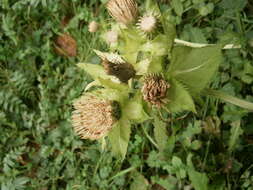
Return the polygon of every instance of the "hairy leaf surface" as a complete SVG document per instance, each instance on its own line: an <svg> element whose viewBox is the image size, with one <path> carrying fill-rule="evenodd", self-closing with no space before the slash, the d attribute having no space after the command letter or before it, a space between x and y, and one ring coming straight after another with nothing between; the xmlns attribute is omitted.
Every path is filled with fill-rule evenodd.
<svg viewBox="0 0 253 190"><path fill-rule="evenodd" d="M120 119L120 120L116 126L110 131L109 135L109 139L111 143L113 153L118 156L120 156L122 160L124 159L126 154L129 140L130 137L131 127L130 121L124 117L125 118Z"/></svg>
<svg viewBox="0 0 253 190"><path fill-rule="evenodd" d="M217 45L218 46L213 46L201 48L179 47L175 47L172 52L172 58L170 67L167 76L168 78L173 77L179 81L183 82L192 93L199 93L202 89L206 87L212 78L216 71L222 59L221 54L221 46Z"/></svg>
<svg viewBox="0 0 253 190"><path fill-rule="evenodd" d="M175 80L171 80L170 84L171 86L168 90L168 102L167 106L170 112L174 113L175 112L179 112L184 111L186 110L195 112L195 106L191 96L188 91L184 88L184 86L177 81Z"/></svg>

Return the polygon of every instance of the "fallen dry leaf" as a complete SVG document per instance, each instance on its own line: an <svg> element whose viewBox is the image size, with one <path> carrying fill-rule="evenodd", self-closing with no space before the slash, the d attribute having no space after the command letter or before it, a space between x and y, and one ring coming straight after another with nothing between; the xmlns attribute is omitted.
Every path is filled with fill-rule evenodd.
<svg viewBox="0 0 253 190"><path fill-rule="evenodd" d="M64 16L61 21L61 24L64 29L67 25L68 25L70 21L73 17L72 15L66 15L68 16Z"/></svg>
<svg viewBox="0 0 253 190"><path fill-rule="evenodd" d="M63 34L57 37L57 39L55 41L55 48L56 52L60 55L68 56L71 57L76 56L77 52L77 45L76 41L73 37L66 33Z"/></svg>

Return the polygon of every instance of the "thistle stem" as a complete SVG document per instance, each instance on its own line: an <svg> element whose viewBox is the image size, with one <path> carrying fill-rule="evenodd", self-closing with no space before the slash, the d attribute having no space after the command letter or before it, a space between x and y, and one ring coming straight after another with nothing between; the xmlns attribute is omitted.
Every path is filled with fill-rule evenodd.
<svg viewBox="0 0 253 190"><path fill-rule="evenodd" d="M212 46L216 44L210 44L194 43L178 39L176 39L173 41L177 44L180 44L186 46L195 48L199 48L203 47ZM224 46L223 49L240 49L241 47L241 45L228 44Z"/></svg>
<svg viewBox="0 0 253 190"><path fill-rule="evenodd" d="M152 138L151 136L150 138L150 136L147 132L143 126L144 125L141 125L142 129L143 129L144 133L151 143L158 149L159 149L159 147Z"/></svg>

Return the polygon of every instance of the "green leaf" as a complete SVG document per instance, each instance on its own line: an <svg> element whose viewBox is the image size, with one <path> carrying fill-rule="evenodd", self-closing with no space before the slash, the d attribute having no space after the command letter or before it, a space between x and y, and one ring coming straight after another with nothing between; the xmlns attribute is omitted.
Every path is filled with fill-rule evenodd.
<svg viewBox="0 0 253 190"><path fill-rule="evenodd" d="M119 121L110 132L108 136L111 144L113 153L117 156L120 156L122 160L124 159L126 154L129 140L130 136L131 129L131 125L129 120L125 118L121 118Z"/></svg>
<svg viewBox="0 0 253 190"><path fill-rule="evenodd" d="M170 40L168 36L161 34L151 41L148 41L140 47L140 50L145 53L147 60L148 58L149 63L145 65L146 67L144 67L146 70L147 66L148 66L148 68L147 72L162 72L164 61L165 56L167 56L169 47L168 43L169 45ZM144 62L141 62L138 64L142 63ZM139 66L138 66L139 68L141 67Z"/></svg>
<svg viewBox="0 0 253 190"><path fill-rule="evenodd" d="M253 111L253 103L251 102L250 102L243 100L240 99L224 93L224 92L211 89L205 89L203 92L203 94L217 98L218 98L224 101L235 105L248 110L251 111Z"/></svg>
<svg viewBox="0 0 253 190"><path fill-rule="evenodd" d="M147 12L151 12L155 14L156 15L161 15L161 12L158 5L156 0L146 0L145 3L145 11Z"/></svg>
<svg viewBox="0 0 253 190"><path fill-rule="evenodd" d="M172 171L175 172L176 175L178 179L184 179L186 177L186 173L185 166L180 158L176 156L173 156L172 161L172 165L173 167Z"/></svg>
<svg viewBox="0 0 253 190"><path fill-rule="evenodd" d="M179 158L175 156L173 156L172 160L172 164L175 168L176 167L180 168L183 164L180 158Z"/></svg>
<svg viewBox="0 0 253 190"><path fill-rule="evenodd" d="M175 26L172 22L171 19L172 15L171 15L170 11L164 11L160 18L160 20L162 24L164 32L168 40L168 44L167 44L169 56L170 58L171 54L170 56L171 48L172 48L174 44L174 40L176 37L176 30Z"/></svg>
<svg viewBox="0 0 253 190"><path fill-rule="evenodd" d="M127 93L129 89L127 85L122 83L116 83L110 80L101 78L99 76L98 80L102 86L106 88L118 90L122 92L126 92Z"/></svg>
<svg viewBox="0 0 253 190"><path fill-rule="evenodd" d="M130 167L126 169L122 170L118 172L107 181L112 181L113 179L116 184L116 178L120 179L120 177L122 177L128 173L132 172L130 171L135 171L136 170L136 166L131 166L133 167Z"/></svg>
<svg viewBox="0 0 253 190"><path fill-rule="evenodd" d="M13 186L16 188L14 189L21 189L25 188L25 184L31 180L27 177L20 177L16 178L13 182Z"/></svg>
<svg viewBox="0 0 253 190"><path fill-rule="evenodd" d="M171 78L175 78L179 81L184 83L187 87L193 94L198 93L210 83L210 81L218 68L222 58L221 53L221 46L218 45L214 46L201 48L179 47L175 47L172 52L172 58L170 67L166 77Z"/></svg>
<svg viewBox="0 0 253 190"><path fill-rule="evenodd" d="M208 190L208 179L206 175L206 174L198 172L192 169L189 169L188 172L189 178L195 190Z"/></svg>
<svg viewBox="0 0 253 190"><path fill-rule="evenodd" d="M170 112L171 111L173 113L184 111L191 111L195 112L195 106L191 96L188 92L184 87L184 86L177 81L175 80L171 80L170 83L171 86L168 90L168 95L167 97L169 102L168 102L167 106Z"/></svg>
<svg viewBox="0 0 253 190"><path fill-rule="evenodd" d="M2 22L1 27L3 30L5 35L9 37L13 42L16 46L18 44L18 40L15 29L14 30L15 24L15 17L11 16L11 14L7 14L4 16L5 15L1 15L2 17Z"/></svg>
<svg viewBox="0 0 253 190"><path fill-rule="evenodd" d="M193 124L191 123L188 124L187 128L185 128L185 129L182 133L182 137L184 138L191 139L194 135L199 134L200 134L202 130L201 126L201 122L196 120L195 121Z"/></svg>
<svg viewBox="0 0 253 190"><path fill-rule="evenodd" d="M156 56L160 56L167 55L168 49L168 37L166 35L160 34L154 39L155 40L149 41L141 46L140 49L141 50L144 52L150 52L152 55Z"/></svg>
<svg viewBox="0 0 253 190"><path fill-rule="evenodd" d="M197 150L201 148L202 142L198 140L194 140L191 144L191 148L194 150Z"/></svg>
<svg viewBox="0 0 253 190"><path fill-rule="evenodd" d="M171 5L174 9L177 15L181 17L183 13L184 9L183 11L183 5L181 1L182 0L172 0L171 3Z"/></svg>
<svg viewBox="0 0 253 190"><path fill-rule="evenodd" d="M128 95L123 92L113 89L100 89L98 90L92 91L91 94L104 99L120 102L122 104L124 104L124 102L127 96Z"/></svg>
<svg viewBox="0 0 253 190"><path fill-rule="evenodd" d="M241 79L242 81L248 84L251 84L253 81L253 67L251 63L250 62L246 62L244 65L244 70L242 74Z"/></svg>
<svg viewBox="0 0 253 190"><path fill-rule="evenodd" d="M149 119L151 119L150 118L144 110L142 104L141 97L139 95L135 95L137 96L133 98L134 99L128 101L128 102L124 107L122 111L122 115L123 114L130 120L132 120L136 122L141 123Z"/></svg>
<svg viewBox="0 0 253 190"><path fill-rule="evenodd" d="M244 9L248 2L247 0L222 0L222 2L220 4L221 7L230 11L232 11L236 12L240 11Z"/></svg>
<svg viewBox="0 0 253 190"><path fill-rule="evenodd" d="M154 116L154 133L155 139L156 141L160 152L162 152L166 149L168 142L168 137L166 127L166 123L162 121L156 116Z"/></svg>
<svg viewBox="0 0 253 190"><path fill-rule="evenodd" d="M176 137L174 133L174 131L172 135L168 137L168 141L166 149L167 149L168 153L172 154L175 147L176 141Z"/></svg>
<svg viewBox="0 0 253 190"><path fill-rule="evenodd" d="M207 44L208 42L204 33L203 29L197 28L199 27L194 27L190 24L188 24L184 26L184 31L182 33L180 38L184 39L184 40L193 42L198 43L203 43Z"/></svg>
<svg viewBox="0 0 253 190"><path fill-rule="evenodd" d="M148 73L161 73L163 69L163 66L162 66L164 62L164 57L160 56L152 56L151 61L150 65L149 63Z"/></svg>
<svg viewBox="0 0 253 190"><path fill-rule="evenodd" d="M201 173L195 170L194 167L194 166L191 160L192 156L192 154L189 154L187 158L187 162L188 170L187 169L189 177L189 178L195 190L208 190L208 184L209 180L205 173Z"/></svg>
<svg viewBox="0 0 253 190"><path fill-rule="evenodd" d="M148 71L151 61L149 59L145 59L141 61L136 64L135 68L136 72L137 70L136 75L144 75L149 72Z"/></svg>
<svg viewBox="0 0 253 190"><path fill-rule="evenodd" d="M84 70L90 75L91 75L92 78L95 79L99 78L106 79L116 80L115 77L108 75L106 73L103 67L103 66L95 64L83 63L78 63L77 66Z"/></svg>
<svg viewBox="0 0 253 190"><path fill-rule="evenodd" d="M200 134L202 129L201 126L201 122L196 120L193 124L191 123L189 123L187 127L184 130L180 136L178 134L178 141L180 141L185 147L190 148L194 150L198 149L201 145L201 142L197 141L199 140L192 141L195 135Z"/></svg>
<svg viewBox="0 0 253 190"><path fill-rule="evenodd" d="M162 177L157 180L157 184L158 184L164 188L162 189L169 190L173 190L177 189L177 182L178 182L177 178L171 175L169 175L169 176L165 178L163 177Z"/></svg>
<svg viewBox="0 0 253 190"><path fill-rule="evenodd" d="M140 35L136 28L132 27L127 29L122 30L122 38L123 42L121 44L120 42L119 49L121 54L127 62L133 65L135 65L137 61L137 57L138 55L139 49L143 41L143 36Z"/></svg>
<svg viewBox="0 0 253 190"><path fill-rule="evenodd" d="M214 4L212 3L208 3L208 4L204 6L200 6L199 8L199 12L201 16L205 16L213 12L214 8Z"/></svg>
<svg viewBox="0 0 253 190"><path fill-rule="evenodd" d="M240 120L238 121L236 121L232 123L232 127L230 131L231 135L230 133L229 146L229 148L228 149L230 153L235 150L237 144L239 139L239 136L243 134L243 131L241 127L240 126Z"/></svg>
<svg viewBox="0 0 253 190"><path fill-rule="evenodd" d="M136 171L136 173L135 171L132 177L133 178L133 182L130 186L130 190L147 190L148 188L148 180L140 173Z"/></svg>

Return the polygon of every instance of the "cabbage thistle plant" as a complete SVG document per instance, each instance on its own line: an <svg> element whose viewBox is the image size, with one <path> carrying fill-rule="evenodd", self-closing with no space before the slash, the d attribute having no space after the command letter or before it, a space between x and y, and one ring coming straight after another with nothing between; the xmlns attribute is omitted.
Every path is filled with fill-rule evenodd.
<svg viewBox="0 0 253 190"><path fill-rule="evenodd" d="M249 110L253 110L253 104L249 102L232 97L214 89L210 89L209 85L217 70L222 59L222 50L225 46L224 44L210 45L197 45L191 48L191 43L179 43L182 41L175 39L176 35L175 27L170 20L170 12L160 12L158 5L154 2L148 1L139 8L134 0L109 0L106 6L109 13L113 19L109 24L100 24L105 30L101 36L108 46L108 52L94 50L101 60L101 64L79 63L78 66L86 71L95 80L89 84L81 97L74 101L74 106L75 110L72 115L72 121L75 132L83 139L100 140L104 143L108 142L105 137L108 137L113 152L118 155L124 158L126 153L132 125L139 124L149 120L155 128L163 128L167 125L162 125L161 121L166 122L177 119L178 115L190 112L197 113L198 110L193 100L199 100L203 96L212 96L245 108ZM156 124L158 120L160 124Z"/></svg>

